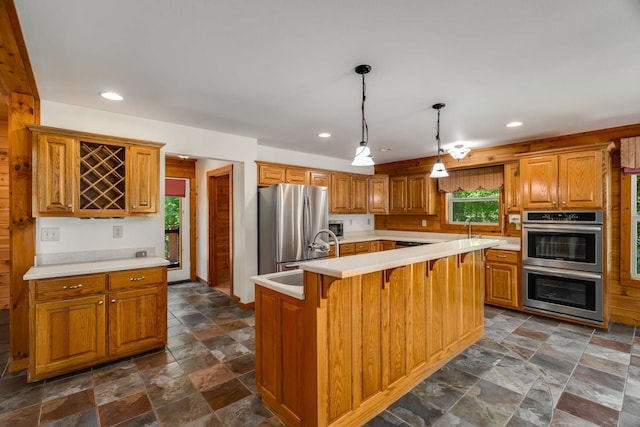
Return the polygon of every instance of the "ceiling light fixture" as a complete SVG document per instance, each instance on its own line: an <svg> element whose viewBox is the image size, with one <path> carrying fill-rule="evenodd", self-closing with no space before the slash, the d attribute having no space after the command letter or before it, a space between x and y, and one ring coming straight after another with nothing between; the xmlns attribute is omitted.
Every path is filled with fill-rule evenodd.
<svg viewBox="0 0 640 427"><path fill-rule="evenodd" d="M368 127L365 118L365 112L364 108L366 96L365 74L369 73L371 70L371 65L360 65L355 68L355 73L362 75L362 98L361 111L362 115L361 122L361 141L356 149L355 157L351 164L354 166L370 166L374 165L373 157L372 157L371 152L368 146Z"/></svg>
<svg viewBox="0 0 640 427"><path fill-rule="evenodd" d="M318 137L323 138L327 138L331 137L331 134L327 132L322 132L318 134Z"/></svg>
<svg viewBox="0 0 640 427"><path fill-rule="evenodd" d="M438 148L436 163L434 163L430 176L432 178L440 178L449 176L445 166L442 162L440 155L441 152L445 151L441 149L440 132L440 110L445 107L445 103L437 103L432 106L432 108L437 110L438 114L437 123L437 134L436 132L437 150Z"/></svg>
<svg viewBox="0 0 640 427"><path fill-rule="evenodd" d="M461 144L457 144L451 149L447 150L447 153L453 157L455 159L459 161L460 160L466 156L470 151L470 149L463 146L465 145Z"/></svg>
<svg viewBox="0 0 640 427"><path fill-rule="evenodd" d="M100 92L100 96L106 99L114 101L119 101L123 100L123 97L115 92L103 91L104 92Z"/></svg>
<svg viewBox="0 0 640 427"><path fill-rule="evenodd" d="M517 121L513 121L506 124L506 127L512 128L514 127L518 127L523 125L523 122Z"/></svg>

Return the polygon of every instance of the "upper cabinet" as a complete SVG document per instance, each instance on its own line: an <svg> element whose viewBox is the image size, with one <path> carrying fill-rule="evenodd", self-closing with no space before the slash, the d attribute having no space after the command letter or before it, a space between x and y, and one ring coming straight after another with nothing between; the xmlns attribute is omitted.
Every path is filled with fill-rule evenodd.
<svg viewBox="0 0 640 427"><path fill-rule="evenodd" d="M299 184L308 184L307 177L307 170L303 168L285 165L266 163L258 162L258 185L263 186L267 186L280 183Z"/></svg>
<svg viewBox="0 0 640 427"><path fill-rule="evenodd" d="M427 174L414 174L403 176L393 176L389 178L389 212L392 214L422 214L433 215L437 214L437 200L436 179L430 179Z"/></svg>
<svg viewBox="0 0 640 427"><path fill-rule="evenodd" d="M158 211L159 189L159 151L163 144L114 137L39 126L28 126L33 135L35 170L34 189L34 215L47 216L105 217L156 214Z"/></svg>
<svg viewBox="0 0 640 427"><path fill-rule="evenodd" d="M380 174L378 175L370 176L368 179L368 198L369 196L368 209L369 213L378 214L387 214L389 211L389 176Z"/></svg>
<svg viewBox="0 0 640 427"><path fill-rule="evenodd" d="M518 163L509 163L504 165L504 204L506 213L519 213L520 211L521 200L520 179L520 168Z"/></svg>
<svg viewBox="0 0 640 427"><path fill-rule="evenodd" d="M570 150L558 150L548 151L535 156L525 157L520 160L520 173L522 193L522 209L598 209L604 206L603 183L607 176L609 144L600 144L596 146L574 147Z"/></svg>
<svg viewBox="0 0 640 427"><path fill-rule="evenodd" d="M342 214L367 214L367 175L356 175L345 173L331 173L330 202L330 212Z"/></svg>

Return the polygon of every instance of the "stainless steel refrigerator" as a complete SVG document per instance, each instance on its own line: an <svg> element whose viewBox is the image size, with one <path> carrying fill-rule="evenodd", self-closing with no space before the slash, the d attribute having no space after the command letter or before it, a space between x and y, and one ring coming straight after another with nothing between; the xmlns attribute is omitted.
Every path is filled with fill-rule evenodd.
<svg viewBox="0 0 640 427"><path fill-rule="evenodd" d="M328 193L326 187L291 184L276 184L271 186L258 189L258 200L259 230L258 244L259 250L259 274L263 274L295 268L300 262L327 257L327 253L308 249L308 246L318 231L328 228ZM320 238L328 238L321 234Z"/></svg>

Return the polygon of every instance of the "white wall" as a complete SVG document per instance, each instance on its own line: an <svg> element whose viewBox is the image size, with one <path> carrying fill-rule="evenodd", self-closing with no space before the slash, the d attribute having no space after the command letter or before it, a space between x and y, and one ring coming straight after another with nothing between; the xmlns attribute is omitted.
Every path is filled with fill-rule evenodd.
<svg viewBox="0 0 640 427"><path fill-rule="evenodd" d="M256 195L257 181L255 163L257 156L257 143L255 139L169 123L112 113L48 101L41 101L41 124L44 125L76 130L166 143L161 153L161 176L164 176L164 152L232 161L240 176L234 175L234 186L239 194L234 194L234 204L238 212L234 212L236 234L234 238L234 292L244 303L254 301L254 289L249 277L257 273L257 202ZM38 218L36 222L37 241L35 253L63 253L84 250L101 250L132 246L137 247L154 246L158 255L163 253L163 217L161 212L159 216L140 218L108 219ZM60 227L60 242L40 242L40 228L49 226ZM124 238L115 240L111 237L113 225L124 225ZM164 184L161 179L161 191L163 196Z"/></svg>
<svg viewBox="0 0 640 427"><path fill-rule="evenodd" d="M258 145L258 160L262 161L287 164L322 169L370 175L374 174L374 166L359 167L350 165L351 160L340 159L336 158L286 150L272 147Z"/></svg>

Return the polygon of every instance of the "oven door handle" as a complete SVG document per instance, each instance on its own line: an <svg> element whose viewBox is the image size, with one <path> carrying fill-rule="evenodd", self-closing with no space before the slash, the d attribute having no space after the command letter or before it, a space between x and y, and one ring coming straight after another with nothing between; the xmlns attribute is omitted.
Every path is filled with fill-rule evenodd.
<svg viewBox="0 0 640 427"><path fill-rule="evenodd" d="M600 279L603 277L599 274L572 270L552 269L541 267L523 266L523 270L537 272L545 274L554 276L558 276L569 275L573 277L577 277L589 279Z"/></svg>
<svg viewBox="0 0 640 427"><path fill-rule="evenodd" d="M532 230L538 229L542 230L567 231L589 231L602 232L602 226L600 225L595 226L583 225L573 225L564 223L560 224L549 224L525 223L523 225L523 229Z"/></svg>

